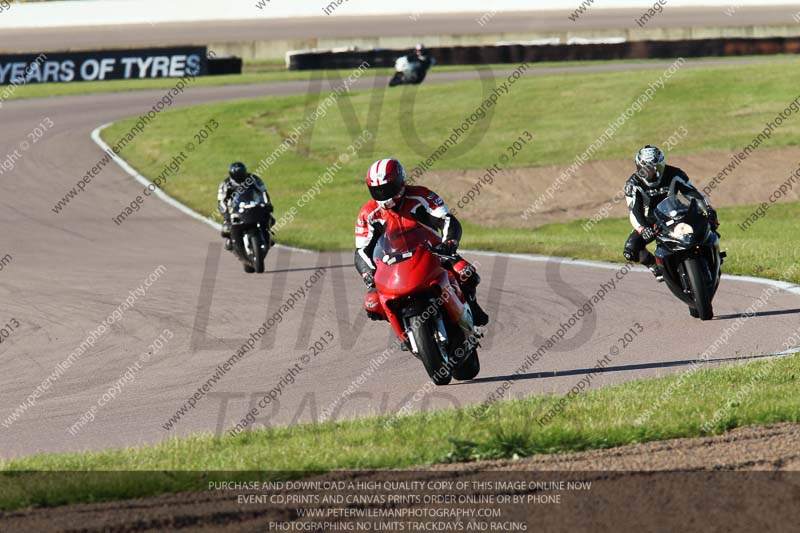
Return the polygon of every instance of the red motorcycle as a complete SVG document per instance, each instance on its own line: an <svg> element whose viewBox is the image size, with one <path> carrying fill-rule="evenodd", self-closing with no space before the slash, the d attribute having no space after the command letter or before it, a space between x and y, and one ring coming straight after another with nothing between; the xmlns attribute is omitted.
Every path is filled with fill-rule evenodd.
<svg viewBox="0 0 800 533"><path fill-rule="evenodd" d="M437 253L433 247L442 241L434 231L418 225L402 227L409 222L404 219L397 224L388 224L373 253L373 261L376 267L374 278L382 312L390 322L398 338L405 343L414 356L421 360L429 376L436 385L447 385L453 377L458 380L472 380L481 370L477 351L480 335L474 328L471 310L452 272L443 267L442 259L455 261L456 257Z"/></svg>

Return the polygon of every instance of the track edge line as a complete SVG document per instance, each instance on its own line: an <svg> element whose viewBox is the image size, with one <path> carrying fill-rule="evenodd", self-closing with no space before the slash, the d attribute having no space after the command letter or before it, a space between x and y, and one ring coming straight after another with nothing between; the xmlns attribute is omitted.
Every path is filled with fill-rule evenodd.
<svg viewBox="0 0 800 533"><path fill-rule="evenodd" d="M220 232L223 226L210 218L202 215L166 193L159 187L135 169L125 160L111 149L100 136L102 131L113 124L113 121L102 125L94 129L91 133L91 139L104 151L112 155L112 159L116 163L128 174L145 187L154 186L156 196L169 205L192 218L204 223ZM285 246L276 243L275 247L281 247L304 253L313 253L309 250Z"/></svg>
<svg viewBox="0 0 800 533"><path fill-rule="evenodd" d="M167 194L147 178L137 171L125 160L114 152L100 136L102 131L114 123L108 122L94 129L91 133L91 139L104 151L113 155L112 159L127 173L138 182L146 187L152 185L156 187L155 193L161 200L185 214L210 226L220 232L222 225L204 216ZM476 255L493 256L500 256L535 262L544 262L556 260L560 260L570 265L613 270L619 269L622 264L590 260L580 260L555 256L484 251L478 250L462 250L463 252ZM775 287L800 297L800 285L787 282L758 277L723 274L723 279L727 279L771 286ZM277 246L304 253L314 253L310 250L276 244ZM643 272L647 271L645 267L634 266L633 270Z"/></svg>

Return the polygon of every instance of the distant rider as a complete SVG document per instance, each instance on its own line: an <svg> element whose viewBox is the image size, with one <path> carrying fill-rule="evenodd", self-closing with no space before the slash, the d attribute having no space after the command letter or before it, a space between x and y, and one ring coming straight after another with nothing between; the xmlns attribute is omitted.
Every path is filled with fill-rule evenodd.
<svg viewBox="0 0 800 533"><path fill-rule="evenodd" d="M442 254L456 256L456 261L443 260L443 266L452 271L470 305L475 326L485 326L490 319L477 302L476 293L480 278L474 267L456 254L462 234L462 226L450 212L439 196L425 187L406 185L404 168L397 159L381 159L373 164L368 171L366 180L372 199L363 206L358 216L355 229L355 265L368 289L364 307L372 320L385 320L384 314L372 310L380 310L380 305L374 282L375 266L372 261L372 255L378 240L385 229L387 212L391 210L402 217L411 219L441 236L442 242L433 248Z"/></svg>
<svg viewBox="0 0 800 533"><path fill-rule="evenodd" d="M237 189L243 189L252 185L262 192L268 205L272 205L268 192L263 182L258 176L249 173L245 164L241 162L233 162L229 168L229 176L223 180L218 190L218 209L224 220L222 226L221 234L225 241L225 249L229 251L233 250L233 244L231 238L231 225L229 207L229 202ZM271 222L274 224L274 217Z"/></svg>
<svg viewBox="0 0 800 533"><path fill-rule="evenodd" d="M422 42L416 45L415 50L407 54L406 58L410 63L419 65L415 68L416 75L416 80L413 82L418 84L423 82L430 67L435 64L435 60Z"/></svg>
<svg viewBox="0 0 800 533"><path fill-rule="evenodd" d="M627 260L639 262L650 269L659 281L663 281L663 273L652 253L645 247L654 240L656 236L654 226L656 222L654 212L658 204L667 197L672 183L676 180L676 191L690 198L695 198L707 209L709 220L714 230L719 226L717 215L706 197L692 185L686 173L679 168L665 164L665 155L658 147L647 145L639 150L636 156L636 172L628 178L624 190L628 207L630 211L630 221L634 228L625 244L623 254Z"/></svg>

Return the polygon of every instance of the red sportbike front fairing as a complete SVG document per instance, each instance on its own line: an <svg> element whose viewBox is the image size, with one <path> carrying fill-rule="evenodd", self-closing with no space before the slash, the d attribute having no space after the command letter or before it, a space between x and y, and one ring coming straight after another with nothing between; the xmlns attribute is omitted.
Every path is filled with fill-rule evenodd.
<svg viewBox="0 0 800 533"><path fill-rule="evenodd" d="M390 219L374 250L373 259L376 269L374 278L381 308L398 336L423 363L430 378L438 385L447 385L453 377L459 380L473 379L479 372L480 366L477 352L479 335L474 328L471 311L452 273L442 266L442 260L456 258L437 254L431 247L440 242L439 235L409 219L397 217L397 221Z"/></svg>

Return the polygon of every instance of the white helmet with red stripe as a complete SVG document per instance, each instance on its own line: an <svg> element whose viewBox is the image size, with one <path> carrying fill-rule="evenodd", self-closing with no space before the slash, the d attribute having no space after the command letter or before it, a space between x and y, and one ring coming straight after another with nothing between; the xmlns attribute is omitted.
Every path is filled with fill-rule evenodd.
<svg viewBox="0 0 800 533"><path fill-rule="evenodd" d="M366 182L372 197L382 208L387 209L394 207L401 200L405 193L405 180L406 176L405 171L401 163L395 159L381 159L372 164L366 176Z"/></svg>

